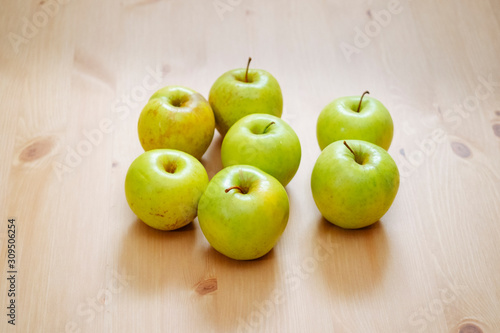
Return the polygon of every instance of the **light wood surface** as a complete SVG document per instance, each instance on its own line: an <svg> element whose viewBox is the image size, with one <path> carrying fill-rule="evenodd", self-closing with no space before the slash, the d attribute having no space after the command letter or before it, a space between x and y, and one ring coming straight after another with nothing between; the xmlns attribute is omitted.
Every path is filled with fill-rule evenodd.
<svg viewBox="0 0 500 333"><path fill-rule="evenodd" d="M277 1L235 0L183 1L178 0L62 1L2 1L0 16L1 185L0 273L0 332L487 332L500 332L500 18L500 1L402 1L398 6L386 1L354 0ZM245 66L248 55L253 57L252 67L269 70L280 82L284 97L284 116L299 135L303 151L301 167L287 188L292 209L288 226L275 249L260 260L249 262L232 261L213 250L204 238L197 221L176 232L158 232L140 223L128 207L124 194L124 179L128 166L142 151L136 132L138 116L148 97L158 88L173 84L186 85L207 96L212 83L227 70ZM346 231L328 224L316 209L310 190L310 175L319 151L315 134L316 118L324 106L336 97L360 94L367 89L390 110L396 127L390 152L400 168L402 183L393 206L380 222L364 230ZM8 325L8 221L11 216L16 219L16 326ZM211 177L221 169L220 138L217 134L202 161ZM366 29L370 35L364 39L356 35Z"/></svg>

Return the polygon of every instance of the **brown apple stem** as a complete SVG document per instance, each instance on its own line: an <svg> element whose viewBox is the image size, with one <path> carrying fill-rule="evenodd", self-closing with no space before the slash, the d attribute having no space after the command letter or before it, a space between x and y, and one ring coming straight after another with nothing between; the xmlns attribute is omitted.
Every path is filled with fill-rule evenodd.
<svg viewBox="0 0 500 333"><path fill-rule="evenodd" d="M248 82L248 72L250 63L252 59L253 58L249 57L246 69L245 80L245 82Z"/></svg>
<svg viewBox="0 0 500 333"><path fill-rule="evenodd" d="M369 94L369 91L365 91L362 95L360 99L359 106L358 104L357 112L359 113L362 101L365 94Z"/></svg>
<svg viewBox="0 0 500 333"><path fill-rule="evenodd" d="M231 187L226 189L225 192L226 193L227 193L232 190L234 189L238 189L241 193L244 193L243 189L241 187L237 186L233 186Z"/></svg>
<svg viewBox="0 0 500 333"><path fill-rule="evenodd" d="M266 133L270 126L276 123L274 121L270 123L264 128L263 133Z"/></svg>
<svg viewBox="0 0 500 333"><path fill-rule="evenodd" d="M354 152L349 146L346 141L343 141L344 145L348 148L355 157L356 159L356 154Z"/></svg>

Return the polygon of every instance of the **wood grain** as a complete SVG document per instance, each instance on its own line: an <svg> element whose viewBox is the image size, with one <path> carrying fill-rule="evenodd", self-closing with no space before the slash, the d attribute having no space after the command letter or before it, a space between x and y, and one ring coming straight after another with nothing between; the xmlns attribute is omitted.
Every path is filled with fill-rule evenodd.
<svg viewBox="0 0 500 333"><path fill-rule="evenodd" d="M500 3L496 1L402 1L398 3L374 0L248 1L113 0L3 2L0 17L1 184L0 273L1 332L496 332L500 332L500 156ZM292 209L289 224L276 248L262 259L250 262L235 262L215 252L204 239L197 221L175 232L157 232L138 221L125 202L123 183L128 166L142 151L136 132L138 115L149 96L160 87L172 84L189 86L206 96L214 80L227 70L245 66L248 55L253 57L252 66L270 71L280 82L284 97L284 117L297 132L303 148L302 164L294 180L287 187ZM310 190L310 173L320 151L315 138L316 117L325 105L338 96L360 94L367 89L387 106L394 119L395 133L390 152L400 168L402 183L393 207L377 224L363 230L347 231L328 224L317 211ZM16 326L8 325L7 219L16 218ZM221 169L220 138L217 134L202 161L211 177Z"/></svg>

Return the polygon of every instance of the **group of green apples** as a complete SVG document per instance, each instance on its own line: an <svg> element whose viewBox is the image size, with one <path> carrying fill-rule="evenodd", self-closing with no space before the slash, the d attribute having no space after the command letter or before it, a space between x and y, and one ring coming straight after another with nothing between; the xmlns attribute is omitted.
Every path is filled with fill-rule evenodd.
<svg viewBox="0 0 500 333"><path fill-rule="evenodd" d="M276 79L267 71L249 68L250 58L247 67L228 71L216 80L210 91L208 101L199 93L182 86L168 86L154 93L140 114L138 125L139 139L145 152L135 159L129 167L125 181L125 191L128 204L137 217L149 226L161 230L174 230L189 224L197 215L202 233L215 250L233 259L250 260L264 256L275 246L286 227L289 216L289 201L285 187L297 173L301 158L301 148L298 136L281 117L283 109L282 92ZM386 150L392 141L393 125L389 112L378 100L364 96L339 98L324 108L318 120L317 135L322 152L313 170L311 181L312 193L318 209L327 220L343 228L359 228L372 224L385 214L394 200L399 184L399 175L396 165ZM223 169L210 180L200 160L212 142L216 128L223 137L221 152Z"/></svg>

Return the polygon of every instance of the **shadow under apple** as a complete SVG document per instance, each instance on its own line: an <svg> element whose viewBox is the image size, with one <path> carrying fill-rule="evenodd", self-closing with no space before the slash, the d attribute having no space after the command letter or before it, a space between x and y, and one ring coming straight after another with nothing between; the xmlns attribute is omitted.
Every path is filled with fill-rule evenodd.
<svg viewBox="0 0 500 333"><path fill-rule="evenodd" d="M203 156L201 160L202 165L204 166L207 172L209 179L210 179L221 170L223 169L221 157L221 148L223 137L216 131L214 135L214 138L206 153Z"/></svg>
<svg viewBox="0 0 500 333"><path fill-rule="evenodd" d="M319 269L323 278L326 290L340 296L349 297L370 292L379 284L384 274L389 250L387 238L383 224L379 221L372 225L361 229L353 230L342 229L330 223L321 216L317 221L316 234L316 239L323 244L333 244L332 249L326 259L319 264Z"/></svg>

